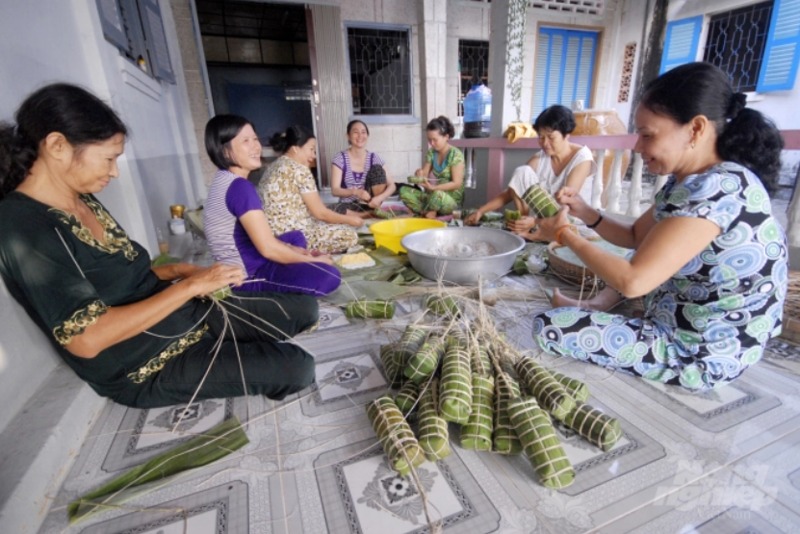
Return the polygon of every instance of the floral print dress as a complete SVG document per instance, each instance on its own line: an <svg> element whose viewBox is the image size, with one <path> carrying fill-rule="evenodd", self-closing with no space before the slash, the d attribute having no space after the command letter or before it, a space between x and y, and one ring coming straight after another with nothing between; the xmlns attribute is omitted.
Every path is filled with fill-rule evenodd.
<svg viewBox="0 0 800 534"><path fill-rule="evenodd" d="M269 166L258 187L268 221L274 234L278 235L294 230L299 230L306 236L308 249L328 253L341 252L357 244L358 238L356 231L352 227L342 224L330 224L314 218L308 209L303 199L304 194L318 191L310 169L286 156L281 156Z"/></svg>
<svg viewBox="0 0 800 534"><path fill-rule="evenodd" d="M787 289L787 243L783 229L772 215L769 196L756 176L737 163L723 162L702 174L690 175L679 183L672 176L657 195L654 213L656 222L671 217L695 217L710 220L720 227L721 233L700 253L668 280L645 297L645 316L641 319L571 307L555 309L533 316L533 336L544 350L693 390L708 390L732 381L761 358L767 340L780 334L782 311Z"/></svg>

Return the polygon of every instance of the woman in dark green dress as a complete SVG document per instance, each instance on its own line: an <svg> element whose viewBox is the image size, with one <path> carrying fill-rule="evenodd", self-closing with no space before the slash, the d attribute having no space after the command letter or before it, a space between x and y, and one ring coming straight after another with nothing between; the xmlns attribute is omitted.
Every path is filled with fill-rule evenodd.
<svg viewBox="0 0 800 534"><path fill-rule="evenodd" d="M179 263L152 268L147 251L128 236L94 196L118 174L116 161L123 151L127 128L112 109L87 91L67 84L53 84L32 93L16 112L16 126L0 124L0 273L9 291L47 336L66 363L99 394L129 406L152 407L203 399L259 393L278 400L309 385L314 379L314 359L302 349L286 340L317 322L318 306L311 296L268 293L241 301L235 294L222 302L228 313L206 296L218 289L242 283L245 275L239 267L218 264L208 268Z"/></svg>

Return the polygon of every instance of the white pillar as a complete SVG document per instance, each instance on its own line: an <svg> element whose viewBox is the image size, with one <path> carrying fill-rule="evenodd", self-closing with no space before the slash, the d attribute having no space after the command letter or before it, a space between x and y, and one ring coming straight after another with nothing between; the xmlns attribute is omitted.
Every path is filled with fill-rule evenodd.
<svg viewBox="0 0 800 534"><path fill-rule="evenodd" d="M634 158L629 191L629 201L628 208L626 213L628 216L637 217L641 214L641 208L640 204L642 197L642 179L643 161L640 154L634 151L633 158Z"/></svg>
<svg viewBox="0 0 800 534"><path fill-rule="evenodd" d="M623 151L617 150L614 155L611 168L611 175L609 181L608 197L606 210L612 213L620 213L620 197L622 192L621 181L621 177L622 155Z"/></svg>
<svg viewBox="0 0 800 534"><path fill-rule="evenodd" d="M447 53L447 2L439 0L420 0L419 5L422 11L421 22L419 27L421 96L420 119L424 127L432 119L440 115L448 115L447 98L447 67L446 63Z"/></svg>
<svg viewBox="0 0 800 534"><path fill-rule="evenodd" d="M532 59L524 57L525 43L525 32L527 17L525 6L527 0L493 0L490 9L490 46L489 69L489 85L492 91L492 119L490 136L499 138L508 124L518 120L527 120L524 113L525 89L523 85L524 73L532 69ZM521 92L516 98L520 108L520 117L515 106L515 91Z"/></svg>

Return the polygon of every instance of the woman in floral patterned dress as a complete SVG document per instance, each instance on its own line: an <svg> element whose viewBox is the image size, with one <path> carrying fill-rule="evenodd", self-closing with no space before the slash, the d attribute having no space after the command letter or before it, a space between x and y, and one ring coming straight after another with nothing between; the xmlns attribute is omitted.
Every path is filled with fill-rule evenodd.
<svg viewBox="0 0 800 534"><path fill-rule="evenodd" d="M270 146L282 155L268 167L258 186L269 224L277 235L296 230L301 231L306 237L308 249L326 253L340 253L357 244L358 237L355 229L363 225L363 219L355 215L338 213L326 207L320 196L310 167L316 158L316 138L301 127L293 125L284 132L275 134L270 140Z"/></svg>
<svg viewBox="0 0 800 534"><path fill-rule="evenodd" d="M590 269L627 297L645 296L645 315L641 319L571 307L556 309L533 316L533 335L543 349L668 384L679 385L690 390L707 390L730 382L761 358L767 341L781 332L782 309L787 289L787 244L783 229L772 215L767 188L778 176L783 142L777 128L758 111L746 108L746 95L733 92L726 74L708 63L691 63L669 70L646 87L634 119L639 138L635 147L652 173L671 175L657 195L653 206L632 224L603 217L569 187L560 192L557 199L566 206L554 218L540 219L538 236L570 247ZM567 215L575 216L594 227L605 240L636 251L629 259L604 252L573 231Z"/></svg>

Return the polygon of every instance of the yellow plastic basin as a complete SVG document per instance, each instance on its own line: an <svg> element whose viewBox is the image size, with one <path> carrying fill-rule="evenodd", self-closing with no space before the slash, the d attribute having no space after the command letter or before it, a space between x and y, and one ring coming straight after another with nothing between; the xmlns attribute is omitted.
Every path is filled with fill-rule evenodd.
<svg viewBox="0 0 800 534"><path fill-rule="evenodd" d="M373 223L369 228L375 239L376 248L382 246L390 250L396 254L401 252L405 253L406 251L401 244L401 240L404 236L413 232L427 229L445 227L447 223L435 219L415 218L400 218Z"/></svg>

